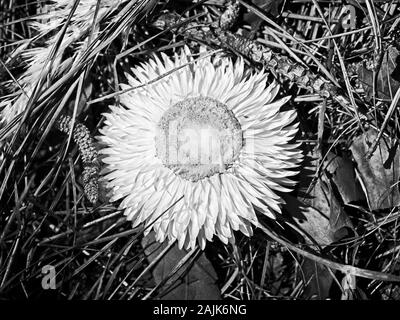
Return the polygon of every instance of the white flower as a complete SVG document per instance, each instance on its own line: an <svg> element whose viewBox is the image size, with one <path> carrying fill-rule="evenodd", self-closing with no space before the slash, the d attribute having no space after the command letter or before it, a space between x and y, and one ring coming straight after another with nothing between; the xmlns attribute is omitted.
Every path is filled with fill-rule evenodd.
<svg viewBox="0 0 400 320"><path fill-rule="evenodd" d="M110 191L111 201L121 200L120 207L135 227L143 222L147 232L154 228L158 242L177 240L180 247L194 248L197 240L202 249L216 234L225 244L237 229L249 237L252 233L251 223L257 226L256 210L273 219L283 201L276 192L289 192L296 183L290 178L296 174L295 169L303 158L297 144L291 143L297 131L296 114L293 110L281 112L280 108L290 97L273 101L280 88L274 83L266 87L267 73L261 72L252 75L245 73L243 60L239 59L234 65L230 58L219 56L213 59L208 56L194 60L187 46L173 61L165 53L131 70L135 77L128 75L129 85L123 85L122 90L143 85L120 96L120 106L111 106L99 139L104 146L103 151L105 168L104 179Z"/></svg>

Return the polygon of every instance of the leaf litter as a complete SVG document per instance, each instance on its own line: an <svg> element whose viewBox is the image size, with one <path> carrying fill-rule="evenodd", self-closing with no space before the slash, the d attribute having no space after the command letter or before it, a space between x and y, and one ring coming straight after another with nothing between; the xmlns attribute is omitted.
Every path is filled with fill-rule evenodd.
<svg viewBox="0 0 400 320"><path fill-rule="evenodd" d="M340 22L349 14L341 3L322 1L240 1L241 13L231 32L248 38L235 37L233 43L201 36L203 31L194 32L218 18L225 8L224 0L209 1L180 1L182 7L166 1L122 1L117 11L109 12L85 27L93 37L87 47L80 45L87 39L84 34L68 47L54 46L63 54L47 56L54 70L44 77L37 97L30 102L30 113L19 117L0 129L2 147L0 223L0 294L2 298L43 298L47 294L40 289L41 267L46 264L55 265L59 271L59 289L54 295L60 299L114 299L191 298L209 296L218 299L399 299L399 262L400 247L398 243L399 164L398 145L399 131L397 95L399 88L399 4L386 2L351 2L356 11L355 25L350 28ZM107 202L107 196L101 195L101 204L91 205L85 200L76 145L68 147L68 138L48 127L50 118L61 109L86 124L94 135L101 124L101 114L118 94L114 89L119 80L114 77L116 69L119 77L133 64L143 61L153 52L171 52L185 43L195 46L202 42L214 49L223 49L232 56L243 55L249 68L260 68L260 62L293 98L290 105L298 110L301 131L300 138L308 155L297 191L285 198L284 215L275 222L265 221L250 239L239 235L226 246L215 240L205 251L181 252L173 245L164 244L159 248L145 237L141 228L132 229L120 216L117 206ZM4 106L21 93L17 82L27 69L26 53L43 46L47 38L37 39L38 33L29 22L33 16L48 11L38 2L23 4L15 0L15 10L9 10L11 1L3 1L0 13L0 106ZM157 30L153 22L164 18L165 13L185 18L189 24L173 22L169 29ZM76 95L66 90L79 83L81 75L85 81L80 83L83 93L75 105ZM59 25L49 35L69 40ZM268 60L253 60L259 52L270 55ZM260 51L243 52L243 44ZM125 59L117 64L116 56ZM13 135L17 127L20 134Z"/></svg>

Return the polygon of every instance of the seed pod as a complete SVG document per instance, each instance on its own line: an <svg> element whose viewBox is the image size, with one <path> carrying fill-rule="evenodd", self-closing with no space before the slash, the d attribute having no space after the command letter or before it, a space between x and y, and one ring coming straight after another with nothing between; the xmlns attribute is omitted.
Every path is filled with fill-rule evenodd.
<svg viewBox="0 0 400 320"><path fill-rule="evenodd" d="M98 153L94 146L92 137L88 128L80 122L75 124L72 134L74 142L78 145L79 152L81 156L84 169L82 179L84 186L84 191L86 196L91 203L97 202L98 196L98 180L99 168ZM56 123L56 128L63 133L70 134L72 123L72 117L62 114Z"/></svg>
<svg viewBox="0 0 400 320"><path fill-rule="evenodd" d="M219 22L219 27L224 30L227 30L231 29L239 17L240 7L239 1L236 0L232 0L228 2L228 5L226 9L221 15Z"/></svg>

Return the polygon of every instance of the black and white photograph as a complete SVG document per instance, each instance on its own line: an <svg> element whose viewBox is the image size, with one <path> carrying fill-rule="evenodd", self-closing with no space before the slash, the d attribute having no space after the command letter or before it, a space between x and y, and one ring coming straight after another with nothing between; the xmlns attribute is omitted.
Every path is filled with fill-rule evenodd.
<svg viewBox="0 0 400 320"><path fill-rule="evenodd" d="M248 319L277 302L282 310L294 302L319 301L400 301L400 0L0 0L0 301L124 301L124 305L143 309L145 319Z"/></svg>

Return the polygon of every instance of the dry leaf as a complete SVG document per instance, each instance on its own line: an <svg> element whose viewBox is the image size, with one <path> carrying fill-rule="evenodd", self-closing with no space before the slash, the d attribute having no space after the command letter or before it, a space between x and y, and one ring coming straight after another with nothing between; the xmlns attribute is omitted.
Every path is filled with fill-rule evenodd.
<svg viewBox="0 0 400 320"><path fill-rule="evenodd" d="M384 56L381 67L377 76L376 91L376 95L378 98L387 99L389 100L396 92L400 85L400 74L399 76L400 71L397 65L397 61L399 56L399 52L394 46L390 46ZM367 69L365 65L361 64L360 65L357 70L358 78L363 87L368 98L371 99L373 94L373 71Z"/></svg>
<svg viewBox="0 0 400 320"><path fill-rule="evenodd" d="M279 9L282 3L282 0L253 0L252 3L265 12L270 14L270 15L274 17L278 16L279 12ZM256 13L252 12L247 12L249 13L244 14L243 20L248 23L252 25L256 24L262 20Z"/></svg>
<svg viewBox="0 0 400 320"><path fill-rule="evenodd" d="M185 265L162 287L161 300L221 300L220 291L216 284L217 278L216 272L203 251L193 264L189 265ZM186 256L187 252L178 248L176 243L161 259L152 270L152 274L157 285L163 282L182 259ZM143 238L142 244L149 262L153 261L163 250L167 245L166 241L162 244L155 242L153 231L149 235Z"/></svg>
<svg viewBox="0 0 400 320"><path fill-rule="evenodd" d="M327 156L327 165L326 169L329 173L334 184L340 195L341 199L344 204L348 204L357 202L365 199L360 186L356 181L356 177L354 169L353 162L346 155L338 156L330 152Z"/></svg>
<svg viewBox="0 0 400 320"><path fill-rule="evenodd" d="M304 276L305 287L301 298L307 299L320 300L327 299L333 282L333 278L331 274L328 269L324 266L315 262L315 261L305 258L301 266Z"/></svg>
<svg viewBox="0 0 400 320"><path fill-rule="evenodd" d="M356 138L350 148L357 166L367 198L370 210L386 209L399 205L400 196L397 184L399 177L399 152L394 149L395 152L390 152L388 148L389 143L382 137L377 148L368 161L365 156L370 146L377 136L375 130L369 130L364 134Z"/></svg>
<svg viewBox="0 0 400 320"><path fill-rule="evenodd" d="M330 230L329 216L310 206L303 203L296 198L291 196L283 196L286 203L286 209L289 213L296 223L296 227L298 227L301 231L307 235L305 238L306 243L311 244L317 243L319 246L324 247L332 243L334 240L332 233Z"/></svg>
<svg viewBox="0 0 400 320"><path fill-rule="evenodd" d="M290 196L284 198L288 204L287 210L295 220L299 228L305 231L316 243L322 247L329 245L334 242L339 240L348 234L348 230L353 228L350 220L344 210L340 201L341 195L334 191L339 187L333 188L332 181L325 174L321 174L314 184L306 194L306 191L310 185L311 179L317 168L317 160L312 151L305 162L305 168L301 176L300 187L304 194L297 199ZM325 165L331 172L339 174L332 161L327 161ZM353 199L355 192L350 192L345 199ZM312 240L305 238L307 243L312 244ZM341 182L341 178L337 175L335 180ZM331 160L336 156L332 155L327 159ZM346 192L345 187L342 187L342 192Z"/></svg>
<svg viewBox="0 0 400 320"><path fill-rule="evenodd" d="M305 194L297 199L290 196L284 198L287 204L287 210L291 215L296 223L298 228L306 233L310 238L305 237L305 241L310 244L317 244L323 248L343 238L349 234L349 230L354 230L350 220L342 206L342 202L347 203L359 200L359 192L353 181L349 181L354 175L353 169L350 163L344 159L333 154L329 154L324 165L325 170L316 181L310 190L308 188L317 168L318 162L315 156L316 152L311 151L305 162L305 169L301 175L300 188L304 191L309 190ZM309 299L325 299L329 297L329 292L333 282L333 278L331 272L325 267L316 263L310 259L305 259L301 266L304 275L305 285L303 297Z"/></svg>
<svg viewBox="0 0 400 320"><path fill-rule="evenodd" d="M356 278L354 275L350 274L347 274L343 277L342 282L342 286L343 292L341 298L341 300L354 300L354 292L356 289Z"/></svg>

